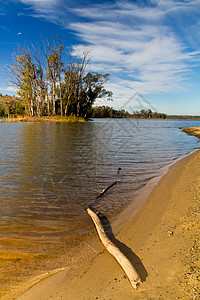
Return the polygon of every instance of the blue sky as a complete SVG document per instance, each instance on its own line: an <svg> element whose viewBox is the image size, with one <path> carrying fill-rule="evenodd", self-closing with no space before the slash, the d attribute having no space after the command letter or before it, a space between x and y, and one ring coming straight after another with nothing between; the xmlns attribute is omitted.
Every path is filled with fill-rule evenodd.
<svg viewBox="0 0 200 300"><path fill-rule="evenodd" d="M151 105L155 110L169 114L200 114L200 0L187 0L183 1L167 0L115 1L81 0L0 0L0 93L14 95L17 89L9 85L8 80L3 67L12 62L12 54L18 44L31 43L35 44L41 41L41 37L50 41L53 35L57 34L62 39L66 55L71 48L74 55L79 56L85 45L90 47L90 69L102 73L110 73L111 77L106 87L113 91L113 102L97 101L98 105L106 104L118 108L133 109L149 108L145 101L137 95L141 94Z"/></svg>

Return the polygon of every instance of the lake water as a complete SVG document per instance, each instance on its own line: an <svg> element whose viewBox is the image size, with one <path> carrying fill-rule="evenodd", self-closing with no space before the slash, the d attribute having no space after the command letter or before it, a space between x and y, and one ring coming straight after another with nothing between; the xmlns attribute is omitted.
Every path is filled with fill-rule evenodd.
<svg viewBox="0 0 200 300"><path fill-rule="evenodd" d="M0 122L0 221L1 245L3 264L10 253L15 253L15 259L29 253L33 253L45 255L52 254L77 244L80 239L84 239L92 229L89 218L84 210L84 204L92 203L101 190L117 179L117 168L121 168L121 182L114 186L99 202L96 207L108 217L115 217L133 201L134 197L151 178L157 175L160 168L168 164L177 158L198 148L197 138L189 136L181 131L178 127L200 126L200 121L188 120L154 120L120 119L96 119L91 122L81 123L14 123ZM8 263L8 269L4 273L13 269Z"/></svg>

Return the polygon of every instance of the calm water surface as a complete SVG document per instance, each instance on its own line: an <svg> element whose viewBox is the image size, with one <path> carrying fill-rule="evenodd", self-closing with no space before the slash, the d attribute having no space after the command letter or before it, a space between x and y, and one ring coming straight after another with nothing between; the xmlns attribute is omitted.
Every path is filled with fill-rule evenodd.
<svg viewBox="0 0 200 300"><path fill-rule="evenodd" d="M25 234L24 230L27 225L33 229L27 234L38 235L43 229L48 230L48 220L55 221L53 232L71 229L75 232L84 230L80 221L87 227L87 223L83 207L84 203L91 203L101 190L117 178L116 173L118 168L122 167L122 183L114 187L101 201L101 207L106 215L112 215L117 213L127 205L139 188L143 186L149 179L157 174L158 169L178 157L192 151L198 147L197 138L186 135L178 128L184 126L200 126L200 121L166 120L135 120L125 119L111 120L106 119L85 123L0 123L0 225L7 230L15 225L20 228L18 232L10 232L11 235L18 233Z"/></svg>
<svg viewBox="0 0 200 300"><path fill-rule="evenodd" d="M20 248L32 251L40 246L43 252L53 252L72 243L78 238L83 237L91 230L91 223L83 208L85 203L90 204L99 193L103 189L117 178L117 169L121 167L122 182L113 188L102 198L100 203L101 211L109 217L117 214L125 208L144 185L158 173L159 168L169 163L174 159L194 150L198 147L197 138L189 136L181 131L178 127L200 126L200 121L186 120L168 120L103 119L85 123L0 123L0 222L1 244L4 250Z"/></svg>

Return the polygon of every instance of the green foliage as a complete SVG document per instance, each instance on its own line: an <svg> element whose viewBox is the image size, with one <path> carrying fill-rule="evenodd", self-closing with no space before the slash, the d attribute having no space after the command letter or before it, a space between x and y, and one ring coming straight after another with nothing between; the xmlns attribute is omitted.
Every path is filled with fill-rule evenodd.
<svg viewBox="0 0 200 300"><path fill-rule="evenodd" d="M92 107L91 113L91 117L96 118L129 118L130 116L130 115L127 111L123 110L116 110L111 107L107 106L98 106L93 108Z"/></svg>
<svg viewBox="0 0 200 300"><path fill-rule="evenodd" d="M164 119L168 116L166 114L162 113L152 112L151 109L148 109L146 110L143 109L139 111L134 111L132 116L134 117L132 118L143 118L147 119L148 118L160 119Z"/></svg>
<svg viewBox="0 0 200 300"><path fill-rule="evenodd" d="M0 106L0 117L5 117L5 111L2 106L1 104Z"/></svg>
<svg viewBox="0 0 200 300"><path fill-rule="evenodd" d="M25 113L25 107L23 103L21 102L16 102L15 109L15 115L24 115Z"/></svg>
<svg viewBox="0 0 200 300"><path fill-rule="evenodd" d="M129 114L127 111L123 110L116 110L111 107L107 106L98 106L91 109L91 117L96 118L149 118L164 119L168 116L162 113L152 112L150 109L146 110L142 109L140 112L136 111L132 114Z"/></svg>
<svg viewBox="0 0 200 300"><path fill-rule="evenodd" d="M0 117L7 117L8 115L11 116L24 115L25 113L25 106L23 102L23 100L13 96L4 96L0 97Z"/></svg>

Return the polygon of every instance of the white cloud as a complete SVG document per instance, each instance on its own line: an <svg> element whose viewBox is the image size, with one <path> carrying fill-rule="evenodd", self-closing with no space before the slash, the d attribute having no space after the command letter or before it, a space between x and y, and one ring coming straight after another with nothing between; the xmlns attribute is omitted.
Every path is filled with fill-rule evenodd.
<svg viewBox="0 0 200 300"><path fill-rule="evenodd" d="M60 21L60 20L63 16L64 9L63 8L63 0L17 0L20 2L26 5L28 9L24 9L24 13L18 13L18 16L23 15L28 15L35 18L43 19L49 22L54 23L58 25L62 25Z"/></svg>
<svg viewBox="0 0 200 300"><path fill-rule="evenodd" d="M52 5L57 3L59 1L57 0L21 0L22 3L30 5L34 5L36 8L40 7L44 7L44 8L48 6L52 6Z"/></svg>
<svg viewBox="0 0 200 300"><path fill-rule="evenodd" d="M199 63L199 43L197 43L195 38L199 37L200 0L188 0L184 1L168 0L150 0L145 6L142 1L137 3L130 1L118 1L113 4L106 2L97 5L93 4L82 7L75 2L70 1L72 9L67 6L68 2L61 0L21 0L24 4L31 5L35 10L35 17L41 17L58 24L74 32L78 39L83 44L90 45L92 58L91 65L97 72L109 72L112 76L108 88L112 90L116 99L129 97L137 90L145 94L176 91L182 89L185 82L190 74L191 67L195 64ZM79 21L68 22L66 16L69 11L75 16L79 16ZM80 56L83 47L80 43L73 47L74 55ZM192 28L197 30L191 31ZM187 29L187 37L185 34ZM192 48L195 44L196 48Z"/></svg>
<svg viewBox="0 0 200 300"><path fill-rule="evenodd" d="M15 93L17 92L17 88L12 86L9 86L4 90L9 91Z"/></svg>
<svg viewBox="0 0 200 300"><path fill-rule="evenodd" d="M31 7L35 10L34 17L38 17L50 20L51 21L55 20L57 19L56 10L57 12L56 8L60 1L61 0L17 0L20 1L22 3L27 5L27 6Z"/></svg>
<svg viewBox="0 0 200 300"><path fill-rule="evenodd" d="M120 81L120 90L123 82L125 88L129 87L130 90L139 89L144 93L165 92L169 89L176 89L182 82L185 78L186 71L188 70L188 66L186 60L192 58L192 54L184 53L184 49L181 44L177 43L174 35L169 33L165 28L158 28L154 26L142 26L137 30L132 30L128 26L120 25L114 26L108 23L100 24L83 24L79 23L72 24L72 28L77 30L80 37L87 43L91 45L92 66L102 72L111 72L114 78L120 77L124 76L124 80ZM83 46L77 45L74 49L74 54L78 56L81 54ZM125 84L127 81L127 87ZM113 93L117 95L118 93Z"/></svg>
<svg viewBox="0 0 200 300"><path fill-rule="evenodd" d="M163 18L168 14L184 12L190 13L193 10L199 9L200 1L198 0L179 1L175 0L152 0L148 1L140 1L140 3L134 3L131 1L118 1L114 4L101 3L88 8L75 8L74 11L77 15L93 19L95 15L95 20L103 20L106 18L110 20L118 20L122 18L132 17L140 19L144 21L157 21Z"/></svg>
<svg viewBox="0 0 200 300"><path fill-rule="evenodd" d="M74 11L77 15L84 17L90 18L92 19L95 15L95 19L99 20L103 20L106 18L110 20L115 20L126 17L133 17L152 20L156 20L162 17L163 13L160 9L152 7L139 6L130 2L126 2L118 1L120 2L116 2L116 4L112 5L103 4L99 5L95 5L92 7L88 9L88 7L86 8L75 8Z"/></svg>
<svg viewBox="0 0 200 300"><path fill-rule="evenodd" d="M16 94L17 92L17 88L13 86L0 86L0 90L5 94L5 93L10 92L13 94Z"/></svg>
<svg viewBox="0 0 200 300"><path fill-rule="evenodd" d="M166 21L166 17L175 13L177 14L184 11L188 14L198 7L200 10L200 1L187 1L187 2L152 0L153 6L144 7L128 2L118 2L113 6L97 5L90 8L84 9L79 8L74 10L79 16L89 18L88 22L75 22L70 24L70 27L80 39L91 47L92 65L102 72L104 71L112 73L112 82L109 86L113 89L116 100L123 95L129 97L136 89L145 94L167 92L183 89L183 82L187 80L193 63L199 61L199 51L188 51L187 47L178 35L172 21L173 26ZM74 55L80 55L82 47L80 44L74 47Z"/></svg>

